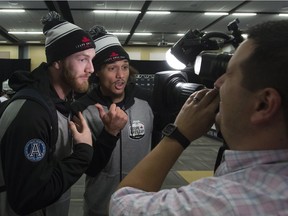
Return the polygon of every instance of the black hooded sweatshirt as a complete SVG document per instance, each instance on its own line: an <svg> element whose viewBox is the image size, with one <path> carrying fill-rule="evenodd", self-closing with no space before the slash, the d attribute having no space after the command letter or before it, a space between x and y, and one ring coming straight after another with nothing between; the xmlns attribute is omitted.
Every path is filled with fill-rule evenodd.
<svg viewBox="0 0 288 216"><path fill-rule="evenodd" d="M93 148L89 145L83 143L75 145L70 144L69 154L62 154L63 149L57 145L63 141L63 131L68 131L68 122L63 128L63 121L59 123L59 116L63 116L69 119L70 107L69 103L60 99L51 85L49 80L48 67L47 63L43 63L32 72L16 72L9 80L9 85L16 92L24 88L30 88L34 89L41 94L58 117L52 118L44 107L38 103L28 99L21 108L14 120L7 129L2 139L1 146L1 153L4 178L6 185L7 198L10 205L15 212L20 215L27 214L46 207L58 200L60 196L76 182L86 170L93 156ZM50 126L58 124L58 138L57 142L51 142L53 131Z"/></svg>

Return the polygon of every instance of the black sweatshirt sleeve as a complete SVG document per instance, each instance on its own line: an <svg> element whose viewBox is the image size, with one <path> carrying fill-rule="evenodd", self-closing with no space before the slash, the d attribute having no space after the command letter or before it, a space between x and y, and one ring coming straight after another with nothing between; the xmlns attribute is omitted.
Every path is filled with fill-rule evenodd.
<svg viewBox="0 0 288 216"><path fill-rule="evenodd" d="M60 161L58 161L49 155L50 150L51 128L50 130L51 120L48 113L42 106L35 102L30 101L26 101L16 117L3 136L1 150L2 150L4 175L7 191L7 195L8 201L14 211L21 215L30 213L36 210L41 209L53 203L69 188L80 178L87 168L92 158L93 152L92 147L86 144L77 144L74 149L74 153Z"/></svg>
<svg viewBox="0 0 288 216"><path fill-rule="evenodd" d="M93 139L93 148L94 150L92 162L90 164L87 170L86 169L86 174L93 177L99 174L104 167L106 166L110 159L112 153L114 149L119 138L118 136L114 136L110 134L103 128L97 139ZM75 101L72 105L72 110L75 115L78 111L83 112L88 106L92 104L94 105L95 101L92 100L86 95L79 99L81 100Z"/></svg>
<svg viewBox="0 0 288 216"><path fill-rule="evenodd" d="M114 149L119 138L118 136L114 136L110 134L103 128L98 138L99 139L93 141L93 146L94 150L92 162L90 164L87 170L86 169L86 174L93 177L95 176L106 166L110 159L112 153Z"/></svg>

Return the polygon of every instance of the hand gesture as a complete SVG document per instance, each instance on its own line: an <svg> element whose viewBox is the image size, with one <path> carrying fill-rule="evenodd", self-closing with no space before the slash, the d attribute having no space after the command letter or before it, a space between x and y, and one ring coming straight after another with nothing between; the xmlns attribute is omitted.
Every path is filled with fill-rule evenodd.
<svg viewBox="0 0 288 216"><path fill-rule="evenodd" d="M99 112L99 115L104 125L106 131L112 135L117 136L122 129L123 129L126 124L128 120L128 116L127 115L121 108L116 106L117 105L113 103L110 107L108 112L106 113L102 105L98 104L95 105L97 108Z"/></svg>
<svg viewBox="0 0 288 216"><path fill-rule="evenodd" d="M210 129L215 121L216 112L218 108L219 104L219 95L217 89L203 89L193 93L186 101L182 107L176 118L175 123L177 125L180 132L191 141L192 141L200 137Z"/></svg>
<svg viewBox="0 0 288 216"><path fill-rule="evenodd" d="M74 144L83 143L87 144L92 146L92 137L91 132L88 125L81 112L79 112L78 114L78 118L77 116L73 116L73 121L71 121L69 122L69 126L71 130L73 139L74 139Z"/></svg>

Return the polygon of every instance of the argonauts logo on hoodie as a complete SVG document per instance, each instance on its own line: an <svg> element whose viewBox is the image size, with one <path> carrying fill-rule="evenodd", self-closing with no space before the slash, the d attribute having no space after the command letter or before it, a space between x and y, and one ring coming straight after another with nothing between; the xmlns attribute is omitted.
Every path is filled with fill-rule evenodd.
<svg viewBox="0 0 288 216"><path fill-rule="evenodd" d="M46 153L46 146L44 142L42 140L38 139L30 139L26 144L24 148L24 154L26 158L30 161L34 162L38 162L42 160L44 157Z"/></svg>
<svg viewBox="0 0 288 216"><path fill-rule="evenodd" d="M134 120L129 127L129 137L133 139L141 139L145 134L145 127L143 123L138 120Z"/></svg>

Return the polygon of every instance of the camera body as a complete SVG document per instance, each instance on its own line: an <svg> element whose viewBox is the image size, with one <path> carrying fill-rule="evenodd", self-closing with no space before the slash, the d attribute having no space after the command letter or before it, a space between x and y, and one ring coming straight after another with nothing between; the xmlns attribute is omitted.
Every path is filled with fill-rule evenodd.
<svg viewBox="0 0 288 216"><path fill-rule="evenodd" d="M154 77L153 102L153 109L156 115L156 119L159 129L162 129L165 125L174 121L183 104L192 93L206 87L209 88L213 88L214 83L219 77L225 73L227 65L234 51L243 40L242 33L238 27L239 20L237 18L228 24L228 30L233 32L230 35L222 32L211 32L205 33L198 30L189 30L180 40L175 43L171 49L171 53L180 61L186 65L186 68L180 71L164 71L156 73ZM233 48L228 52L224 50L229 46Z"/></svg>

